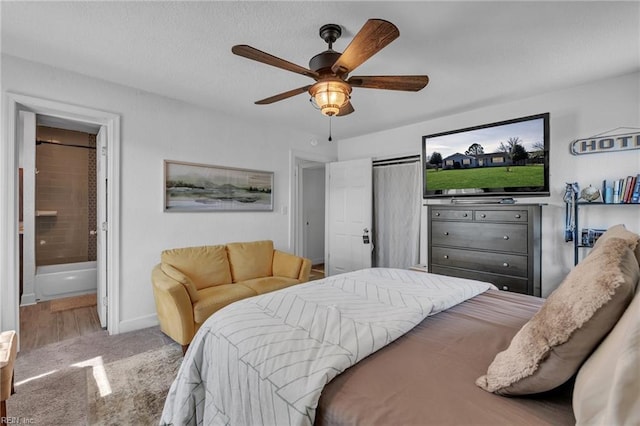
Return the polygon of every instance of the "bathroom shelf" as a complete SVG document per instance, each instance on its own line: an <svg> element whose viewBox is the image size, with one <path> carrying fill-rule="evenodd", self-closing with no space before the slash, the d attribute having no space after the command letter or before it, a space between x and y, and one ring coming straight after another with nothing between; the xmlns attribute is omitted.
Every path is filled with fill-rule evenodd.
<svg viewBox="0 0 640 426"><path fill-rule="evenodd" d="M57 213L59 213L55 210L36 210L35 215L37 217L48 217L57 216Z"/></svg>

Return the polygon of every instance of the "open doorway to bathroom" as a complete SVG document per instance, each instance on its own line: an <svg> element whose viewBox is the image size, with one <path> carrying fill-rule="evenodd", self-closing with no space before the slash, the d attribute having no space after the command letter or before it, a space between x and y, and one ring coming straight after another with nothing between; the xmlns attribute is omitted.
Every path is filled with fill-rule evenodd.
<svg viewBox="0 0 640 426"><path fill-rule="evenodd" d="M33 211L28 200L27 212L36 214L33 224L33 247L21 245L22 252L20 270L24 268L23 262L34 262L33 275L26 278L28 290L32 288L33 296L23 296L24 286L21 280L20 299L28 301L20 307L21 349L27 350L65 339L101 330L97 309L97 169L96 140L100 126L57 119L44 115L36 115L35 149L27 148L24 152L34 152L35 164L34 177L20 182L20 222L24 223L24 194L33 201Z"/></svg>
<svg viewBox="0 0 640 426"><path fill-rule="evenodd" d="M23 198L23 226L19 226L19 170L23 168L22 179L24 193L29 187L35 192L35 172L36 124L56 128L65 128L64 123L88 126L90 131L71 127L66 130L78 130L93 134L97 129L96 152L98 172L97 205L97 266L97 311L102 329L106 327L109 334L120 333L119 310L120 236L120 116L111 112L20 94L7 92L3 94L7 120L3 135L6 139L0 145L0 157L7 160L0 162L0 174L5 190L0 192L0 251L4 254L0 259L0 304L3 308L0 312L0 329L14 329L20 334L20 347L22 339L20 319L20 306L37 304L33 280L35 276L35 226L36 217L35 194ZM25 259L18 259L22 253L20 245L30 247L33 254L32 270L27 271ZM23 280L23 293L20 298L20 272ZM47 123L42 122L43 117L47 119ZM21 268L21 260L26 267Z"/></svg>

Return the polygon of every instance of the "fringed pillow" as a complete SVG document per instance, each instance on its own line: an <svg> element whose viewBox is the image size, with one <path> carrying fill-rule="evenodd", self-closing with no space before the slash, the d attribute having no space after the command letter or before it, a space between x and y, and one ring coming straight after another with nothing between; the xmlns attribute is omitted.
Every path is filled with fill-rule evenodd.
<svg viewBox="0 0 640 426"><path fill-rule="evenodd" d="M640 269L628 241L618 238L607 238L570 272L562 283L548 298L539 311L514 337L506 350L497 354L484 376L477 379L476 384L487 391L503 395L521 395L543 392L561 385L575 374L583 362L613 327L625 310L633 296L640 274Z"/></svg>

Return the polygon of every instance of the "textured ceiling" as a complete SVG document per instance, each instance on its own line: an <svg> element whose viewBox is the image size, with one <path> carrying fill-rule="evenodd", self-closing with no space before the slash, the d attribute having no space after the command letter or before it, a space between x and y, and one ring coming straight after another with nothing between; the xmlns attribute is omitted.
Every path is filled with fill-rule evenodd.
<svg viewBox="0 0 640 426"><path fill-rule="evenodd" d="M285 126L326 137L329 120L313 108L306 93L271 105L257 106L253 101L311 83L309 78L232 55L231 46L244 43L305 67L311 57L327 48L317 31L325 23L341 24L344 33L333 47L341 52L369 17L392 21L400 29L400 37L362 65L352 74L367 75L427 74L432 81L418 93L357 89L352 93L353 114L333 119L334 140L361 135L569 86L640 70L640 2L440 2L240 2L1 2L3 53L50 65L215 109L253 121Z"/></svg>

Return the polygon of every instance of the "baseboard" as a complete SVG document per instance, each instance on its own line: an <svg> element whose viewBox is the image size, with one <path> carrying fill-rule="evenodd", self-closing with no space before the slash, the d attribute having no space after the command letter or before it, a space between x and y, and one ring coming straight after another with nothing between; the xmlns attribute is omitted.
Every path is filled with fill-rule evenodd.
<svg viewBox="0 0 640 426"><path fill-rule="evenodd" d="M35 293L24 293L21 298L21 301L20 306L23 306L36 304L36 297Z"/></svg>
<svg viewBox="0 0 640 426"><path fill-rule="evenodd" d="M157 314L152 314L128 320L120 321L118 329L118 333L123 333L127 332L134 331L159 325Z"/></svg>

